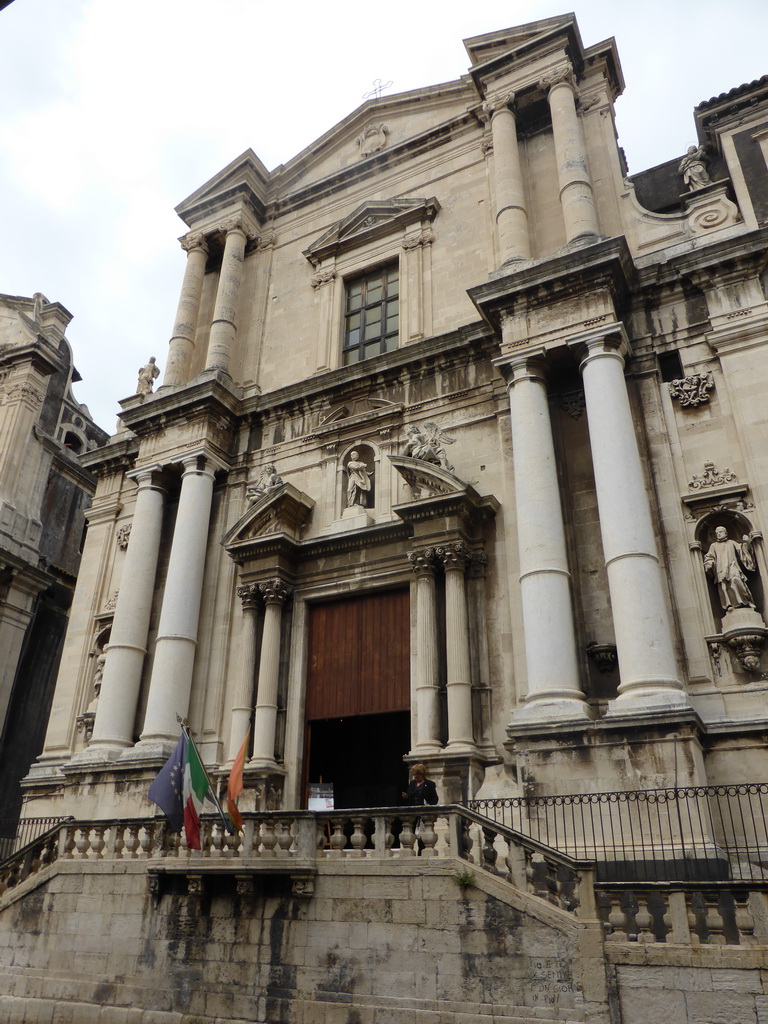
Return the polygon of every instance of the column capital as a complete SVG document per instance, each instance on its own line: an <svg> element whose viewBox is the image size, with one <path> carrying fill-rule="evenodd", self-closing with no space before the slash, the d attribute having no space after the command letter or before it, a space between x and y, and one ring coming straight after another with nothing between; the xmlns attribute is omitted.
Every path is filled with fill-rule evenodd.
<svg viewBox="0 0 768 1024"><path fill-rule="evenodd" d="M437 547L435 550L436 557L442 562L445 571L458 570L463 573L471 557L471 553L469 547L462 541L457 541L448 545Z"/></svg>
<svg viewBox="0 0 768 1024"><path fill-rule="evenodd" d="M180 237L179 240L181 247L188 253L196 249L201 249L207 254L209 250L206 235L202 232L190 232L185 235Z"/></svg>
<svg viewBox="0 0 768 1024"><path fill-rule="evenodd" d="M240 598L244 610L251 610L256 608L260 602L259 584L254 583L242 585L237 588L237 594Z"/></svg>
<svg viewBox="0 0 768 1024"><path fill-rule="evenodd" d="M157 476L161 473L162 469L161 464L153 464L134 468L125 475L136 482L140 488L153 487L159 491L163 492L167 489L157 482Z"/></svg>
<svg viewBox="0 0 768 1024"><path fill-rule="evenodd" d="M546 354L544 349L538 348L515 354L511 354L499 357L493 360L494 365L504 378L510 388L524 380L529 380L546 385Z"/></svg>
<svg viewBox="0 0 768 1024"><path fill-rule="evenodd" d="M213 476L216 471L229 469L224 461L203 447L197 446L193 449L174 460L182 465L184 470L184 475L195 473L202 475Z"/></svg>
<svg viewBox="0 0 768 1024"><path fill-rule="evenodd" d="M513 108L516 96L512 90L507 92L501 92L487 95L482 106L483 112L491 122L496 114L505 112L514 113Z"/></svg>
<svg viewBox="0 0 768 1024"><path fill-rule="evenodd" d="M482 578L486 576L488 560L488 554L484 551L470 552L468 571L471 579Z"/></svg>
<svg viewBox="0 0 768 1024"><path fill-rule="evenodd" d="M259 592L263 600L266 605L273 604L283 605L291 595L294 588L289 584L277 576L276 578L260 582L257 584Z"/></svg>
<svg viewBox="0 0 768 1024"><path fill-rule="evenodd" d="M594 358L607 357L616 358L623 364L631 354L631 349L625 327L621 322L616 322L604 324L577 336L570 338L567 343L579 360L580 370L583 374L585 366Z"/></svg>
<svg viewBox="0 0 768 1024"><path fill-rule="evenodd" d="M436 555L435 548L430 547L409 551L407 556L417 577L430 576L434 576L437 567L436 562Z"/></svg>
<svg viewBox="0 0 768 1024"><path fill-rule="evenodd" d="M554 87L560 85L566 85L575 93L576 89L573 65L569 62L565 62L557 66L539 79L538 85L543 91L548 93Z"/></svg>
<svg viewBox="0 0 768 1024"><path fill-rule="evenodd" d="M243 235L246 239L250 239L254 237L253 233L246 225L244 219L241 214L235 214L228 217L220 223L219 230L228 235L233 232L238 232Z"/></svg>

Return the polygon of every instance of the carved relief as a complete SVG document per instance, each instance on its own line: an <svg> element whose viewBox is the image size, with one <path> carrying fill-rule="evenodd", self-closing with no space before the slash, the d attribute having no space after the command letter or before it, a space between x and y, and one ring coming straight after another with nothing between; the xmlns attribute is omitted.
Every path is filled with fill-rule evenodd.
<svg viewBox="0 0 768 1024"><path fill-rule="evenodd" d="M128 523L120 527L117 532L116 539L118 547L122 550L127 549L132 528L132 524Z"/></svg>
<svg viewBox="0 0 768 1024"><path fill-rule="evenodd" d="M674 380L667 385L672 399L677 399L681 407L697 406L702 403L710 401L708 392L714 388L714 380L711 372L691 374L679 379Z"/></svg>
<svg viewBox="0 0 768 1024"><path fill-rule="evenodd" d="M109 597L104 606L105 611L110 612L115 610L119 594L119 590L115 590L111 596Z"/></svg>
<svg viewBox="0 0 768 1024"><path fill-rule="evenodd" d="M459 569L463 572L470 559L471 552L465 543L460 540L449 545L437 547L435 550L436 557L442 562L444 569L449 570Z"/></svg>
<svg viewBox="0 0 768 1024"><path fill-rule="evenodd" d="M595 663L599 671L604 674L608 674L614 671L618 664L617 649L616 644L602 644L592 641L587 645L586 650L587 654Z"/></svg>
<svg viewBox="0 0 768 1024"><path fill-rule="evenodd" d="M760 671L760 655L765 639L764 633L751 633L747 632L728 637L725 642L745 672L754 673Z"/></svg>
<svg viewBox="0 0 768 1024"><path fill-rule="evenodd" d="M327 270L315 273L311 279L311 285L313 289L319 288L335 279L336 275L335 270Z"/></svg>
<svg viewBox="0 0 768 1024"><path fill-rule="evenodd" d="M189 252L194 249L199 248L203 249L207 254L208 246L205 235L201 232L191 232L179 239L181 246L185 251Z"/></svg>
<svg viewBox="0 0 768 1024"><path fill-rule="evenodd" d="M264 581L258 584L259 593L266 604L274 603L283 604L290 596L293 590L292 586L280 578L275 578L270 580Z"/></svg>
<svg viewBox="0 0 768 1024"><path fill-rule="evenodd" d="M577 420L580 418L586 407L586 401L584 391L579 391L561 396L561 407L572 419Z"/></svg>
<svg viewBox="0 0 768 1024"><path fill-rule="evenodd" d="M432 575L436 570L436 553L435 549L431 547L410 551L407 556L411 564L412 570L418 575Z"/></svg>
<svg viewBox="0 0 768 1024"><path fill-rule="evenodd" d="M703 488L719 486L737 480L737 476L731 469L727 468L721 471L717 470L713 462L709 461L704 463L704 472L700 475L694 475L689 481L689 487L693 490L698 490Z"/></svg>
<svg viewBox="0 0 768 1024"><path fill-rule="evenodd" d="M356 144L360 151L360 156L364 158L374 154L382 150L386 146L389 133L388 127L384 124L378 125L368 125L356 139Z"/></svg>
<svg viewBox="0 0 768 1024"><path fill-rule="evenodd" d="M543 91L547 92L554 86L561 83L565 83L573 87L574 85L573 67L569 62L565 62L554 69L540 79L538 84Z"/></svg>
<svg viewBox="0 0 768 1024"><path fill-rule="evenodd" d="M249 506L254 505L264 497L279 489L283 486L284 482L282 478L277 472L274 464L268 463L263 469L256 481L246 487L246 496Z"/></svg>
<svg viewBox="0 0 768 1024"><path fill-rule="evenodd" d="M402 243L402 248L407 251L416 249L420 247L431 245L434 240L434 233L429 229L424 229L418 233L405 237Z"/></svg>

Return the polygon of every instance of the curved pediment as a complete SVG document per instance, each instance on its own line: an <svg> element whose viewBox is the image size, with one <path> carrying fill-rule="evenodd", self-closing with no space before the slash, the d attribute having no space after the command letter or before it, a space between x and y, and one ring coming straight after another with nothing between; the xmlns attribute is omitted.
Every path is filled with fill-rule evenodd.
<svg viewBox="0 0 768 1024"><path fill-rule="evenodd" d="M280 535L298 544L302 528L306 525L315 503L313 499L289 483L285 483L279 489L269 492L248 508L244 514L225 535L221 542L235 562L240 562L259 547L262 540Z"/></svg>
<svg viewBox="0 0 768 1024"><path fill-rule="evenodd" d="M463 492L472 488L452 473L447 471L438 465L425 460L408 456L388 455L389 460L408 485L414 499L437 495Z"/></svg>

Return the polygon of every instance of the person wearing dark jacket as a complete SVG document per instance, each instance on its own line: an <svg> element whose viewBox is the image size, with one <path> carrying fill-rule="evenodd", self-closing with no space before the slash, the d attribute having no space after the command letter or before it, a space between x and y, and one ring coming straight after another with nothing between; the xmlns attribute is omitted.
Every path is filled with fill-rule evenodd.
<svg viewBox="0 0 768 1024"><path fill-rule="evenodd" d="M426 778L426 767L419 762L411 767L411 779L407 791L402 793L403 799L410 805L434 805L438 803L438 797L435 782Z"/></svg>

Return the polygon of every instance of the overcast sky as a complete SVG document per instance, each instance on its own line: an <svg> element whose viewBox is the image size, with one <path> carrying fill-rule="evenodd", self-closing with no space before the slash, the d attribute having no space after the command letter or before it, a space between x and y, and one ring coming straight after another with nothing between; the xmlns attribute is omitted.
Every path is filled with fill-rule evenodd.
<svg viewBox="0 0 768 1024"><path fill-rule="evenodd" d="M75 315L68 334L83 381L75 391L102 427L113 430L118 400L134 392L138 367L153 353L163 368L186 258L175 239L186 230L173 207L250 146L270 169L290 158L358 106L376 78L393 81L389 94L459 78L469 64L461 39L566 12L569 5L535 0L392 0L374 5L346 0L267 2L260 0L131 0L15 0L0 16L0 293L29 296L39 290ZM695 138L692 110L698 102L768 73L768 0L649 0L628 4L584 0L575 7L582 38L587 47L615 35L627 86L616 107L619 135L633 173L680 155Z"/></svg>

